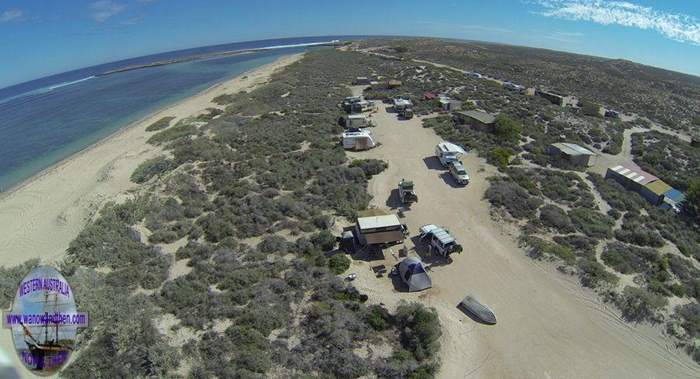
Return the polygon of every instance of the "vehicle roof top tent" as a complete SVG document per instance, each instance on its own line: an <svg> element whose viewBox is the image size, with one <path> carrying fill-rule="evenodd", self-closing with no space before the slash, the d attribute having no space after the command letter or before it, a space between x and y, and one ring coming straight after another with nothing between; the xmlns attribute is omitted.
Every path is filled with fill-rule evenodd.
<svg viewBox="0 0 700 379"><path fill-rule="evenodd" d="M448 231L443 228L433 224L425 225L420 228L422 234L432 233L435 237L437 239L444 245L448 244L452 242L455 242L455 238L450 235Z"/></svg>
<svg viewBox="0 0 700 379"><path fill-rule="evenodd" d="M426 271L420 258L416 257L408 257L399 263L398 269L401 279L408 287L408 291L411 292L421 291L432 287L432 282Z"/></svg>

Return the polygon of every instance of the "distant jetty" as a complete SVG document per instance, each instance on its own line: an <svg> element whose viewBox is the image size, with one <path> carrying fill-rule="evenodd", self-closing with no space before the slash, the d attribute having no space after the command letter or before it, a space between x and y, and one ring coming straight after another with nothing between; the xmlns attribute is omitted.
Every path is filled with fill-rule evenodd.
<svg viewBox="0 0 700 379"><path fill-rule="evenodd" d="M212 59L251 53L270 50L299 47L324 46L337 46L341 44L340 40L334 40L330 41L298 44L272 46L266 47L226 51L200 54L187 56L165 60L152 62L143 64L131 65L107 71L96 75L97 76L104 76L113 74L123 72L167 65L181 63L198 60Z"/></svg>

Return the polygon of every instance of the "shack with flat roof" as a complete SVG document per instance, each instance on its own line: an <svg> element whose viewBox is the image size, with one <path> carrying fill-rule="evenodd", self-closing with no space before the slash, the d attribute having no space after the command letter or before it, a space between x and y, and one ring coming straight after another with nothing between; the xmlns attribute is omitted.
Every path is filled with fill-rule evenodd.
<svg viewBox="0 0 700 379"><path fill-rule="evenodd" d="M453 116L456 122L460 124L473 126L472 127L487 131L491 131L495 125L496 117L490 113L478 110L471 110L467 111L462 111L454 112Z"/></svg>
<svg viewBox="0 0 700 379"><path fill-rule="evenodd" d="M560 142L562 143L555 143L550 145L546 148L546 152L550 155L555 163L567 163L574 166L581 167L588 167L594 164L596 154L588 149L576 144Z"/></svg>

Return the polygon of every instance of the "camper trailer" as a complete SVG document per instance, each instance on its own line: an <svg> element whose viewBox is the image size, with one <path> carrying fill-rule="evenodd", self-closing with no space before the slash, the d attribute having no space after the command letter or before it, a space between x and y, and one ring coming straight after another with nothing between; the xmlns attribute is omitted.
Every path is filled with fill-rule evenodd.
<svg viewBox="0 0 700 379"><path fill-rule="evenodd" d="M442 142L436 145L435 155L439 160L441 164L445 167L449 167L449 162L458 160L459 156L466 154L466 151L461 147L455 144L448 142Z"/></svg>
<svg viewBox="0 0 700 379"><path fill-rule="evenodd" d="M375 141L373 139L369 131L365 130L359 130L355 131L347 131L342 134L342 145L344 149L351 150L367 150L376 147Z"/></svg>
<svg viewBox="0 0 700 379"><path fill-rule="evenodd" d="M402 243L407 235L407 229L405 225L401 224L397 216L393 214L376 216L362 217L358 217L355 227L355 235L362 246L374 245L385 246Z"/></svg>

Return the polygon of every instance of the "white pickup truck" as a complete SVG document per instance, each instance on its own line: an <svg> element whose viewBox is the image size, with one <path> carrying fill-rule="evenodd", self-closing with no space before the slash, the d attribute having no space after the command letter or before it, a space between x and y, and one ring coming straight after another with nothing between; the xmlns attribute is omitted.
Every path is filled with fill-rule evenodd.
<svg viewBox="0 0 700 379"><path fill-rule="evenodd" d="M456 182L461 185L467 185L470 179L468 174L462 163L458 160L454 160L448 163L448 168L450 173Z"/></svg>

